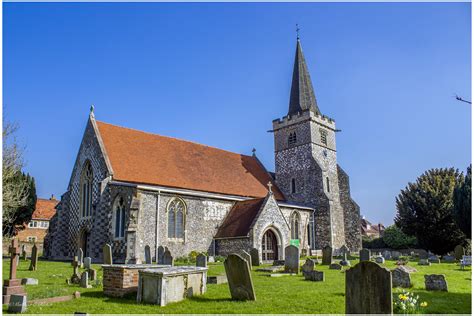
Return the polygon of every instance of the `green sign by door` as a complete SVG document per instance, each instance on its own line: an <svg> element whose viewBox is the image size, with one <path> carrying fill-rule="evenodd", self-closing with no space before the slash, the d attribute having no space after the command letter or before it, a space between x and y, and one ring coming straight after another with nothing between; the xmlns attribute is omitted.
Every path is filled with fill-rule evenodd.
<svg viewBox="0 0 474 316"><path fill-rule="evenodd" d="M298 239L291 239L290 241L290 245L293 245L299 248L300 244L300 240Z"/></svg>

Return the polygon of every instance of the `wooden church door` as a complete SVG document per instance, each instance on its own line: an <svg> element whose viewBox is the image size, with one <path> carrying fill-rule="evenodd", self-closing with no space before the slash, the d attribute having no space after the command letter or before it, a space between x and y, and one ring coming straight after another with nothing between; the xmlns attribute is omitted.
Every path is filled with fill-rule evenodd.
<svg viewBox="0 0 474 316"><path fill-rule="evenodd" d="M267 230L264 235L262 241L262 261L270 261L277 260L278 258L278 253L277 242L275 234L271 230Z"/></svg>

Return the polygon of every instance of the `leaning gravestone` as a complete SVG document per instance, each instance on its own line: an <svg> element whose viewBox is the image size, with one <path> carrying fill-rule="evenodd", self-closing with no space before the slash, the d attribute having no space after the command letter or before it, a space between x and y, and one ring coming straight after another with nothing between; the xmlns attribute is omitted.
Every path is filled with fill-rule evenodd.
<svg viewBox="0 0 474 316"><path fill-rule="evenodd" d="M360 261L370 261L370 250L366 248L362 248L364 249L361 249L359 253Z"/></svg>
<svg viewBox="0 0 474 316"><path fill-rule="evenodd" d="M299 248L293 245L288 245L290 246L285 247L285 272L292 273L296 273L297 275L299 268Z"/></svg>
<svg viewBox="0 0 474 316"><path fill-rule="evenodd" d="M27 296L25 295L20 295L12 294L10 297L10 301L8 305L8 312L11 313L23 313L27 311Z"/></svg>
<svg viewBox="0 0 474 316"><path fill-rule="evenodd" d="M305 280L314 281L324 281L324 272L316 271L314 270L315 264L315 260L313 259L306 259L305 263L302 267L302 272L305 279Z"/></svg>
<svg viewBox="0 0 474 316"><path fill-rule="evenodd" d="M84 260L84 268L86 269L90 269L91 267L91 257L85 257Z"/></svg>
<svg viewBox="0 0 474 316"><path fill-rule="evenodd" d="M207 267L207 256L205 256L205 255L201 253L197 255L196 260L196 266L201 267Z"/></svg>
<svg viewBox="0 0 474 316"><path fill-rule="evenodd" d="M383 264L385 263L385 259L381 256L377 256L379 257L375 257L375 262L379 264Z"/></svg>
<svg viewBox="0 0 474 316"><path fill-rule="evenodd" d="M457 245L454 250L454 255L456 260L461 260L462 258L465 254L465 250L461 245Z"/></svg>
<svg viewBox="0 0 474 316"><path fill-rule="evenodd" d="M78 262L80 267L83 267L83 261L84 257L83 254L83 250L80 248L79 248L76 253L77 259L78 257Z"/></svg>
<svg viewBox="0 0 474 316"><path fill-rule="evenodd" d="M110 245L109 244L105 244L103 247L103 263L105 264L109 264L109 265L113 264L112 253L112 249Z"/></svg>
<svg viewBox="0 0 474 316"><path fill-rule="evenodd" d="M425 281L425 287L427 291L448 291L448 287L447 282L444 275L442 274L439 275L433 274L429 275L424 275Z"/></svg>
<svg viewBox="0 0 474 316"><path fill-rule="evenodd" d="M256 300L255 292L254 289L249 266L246 260L239 255L235 254L230 254L224 262L225 269L230 290L232 299L235 300Z"/></svg>
<svg viewBox="0 0 474 316"><path fill-rule="evenodd" d="M411 281L410 274L405 268L404 270L404 266L400 266L392 270L392 287L396 287L407 288L411 287Z"/></svg>
<svg viewBox="0 0 474 316"><path fill-rule="evenodd" d="M382 267L375 263L368 261L363 261L346 271L345 300L346 314L392 314L392 285L391 272L387 269Z"/></svg>
<svg viewBox="0 0 474 316"><path fill-rule="evenodd" d="M157 252L157 260L156 258L157 264L163 264L163 259L165 250L163 246L159 246Z"/></svg>
<svg viewBox="0 0 474 316"><path fill-rule="evenodd" d="M249 268L252 269L251 255L247 252L244 250L240 250L238 254L243 258L246 260L249 265Z"/></svg>
<svg viewBox="0 0 474 316"><path fill-rule="evenodd" d="M259 258L259 254L258 249L254 248L253 247L250 251L250 253L252 261L252 266L259 266L260 264Z"/></svg>
<svg viewBox="0 0 474 316"><path fill-rule="evenodd" d="M35 271L37 270L38 254L38 250L36 244L34 244L32 249L31 260L30 266L29 269L31 271Z"/></svg>
<svg viewBox="0 0 474 316"><path fill-rule="evenodd" d="M145 264L150 264L152 263L151 254L150 246L148 245L146 245L144 249L145 253Z"/></svg>
<svg viewBox="0 0 474 316"><path fill-rule="evenodd" d="M171 255L170 251L167 249L166 249L163 256L163 264L165 265L169 265L173 266L173 257Z"/></svg>
<svg viewBox="0 0 474 316"><path fill-rule="evenodd" d="M332 253L333 251L331 247L329 246L327 246L323 248L322 253L322 265L330 265L332 262Z"/></svg>

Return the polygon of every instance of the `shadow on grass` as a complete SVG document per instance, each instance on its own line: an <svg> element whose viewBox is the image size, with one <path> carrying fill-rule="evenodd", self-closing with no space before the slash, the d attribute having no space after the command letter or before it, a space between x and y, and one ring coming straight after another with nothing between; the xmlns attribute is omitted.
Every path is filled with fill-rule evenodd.
<svg viewBox="0 0 474 316"><path fill-rule="evenodd" d="M212 298L200 296L193 296L187 299L198 302L230 302L234 301L229 297L230 298Z"/></svg>

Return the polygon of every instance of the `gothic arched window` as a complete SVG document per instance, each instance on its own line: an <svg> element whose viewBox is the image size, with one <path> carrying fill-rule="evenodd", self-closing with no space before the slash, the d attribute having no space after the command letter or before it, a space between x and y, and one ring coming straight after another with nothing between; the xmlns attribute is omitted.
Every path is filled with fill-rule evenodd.
<svg viewBox="0 0 474 316"><path fill-rule="evenodd" d="M125 202L124 197L120 196L115 199L113 210L113 220L114 226L113 224L114 232L114 236L117 240L118 239L124 238L125 232Z"/></svg>
<svg viewBox="0 0 474 316"><path fill-rule="evenodd" d="M89 161L87 161L84 166L81 174L80 187L80 208L82 217L88 217L92 215L92 192L93 176L92 167Z"/></svg>
<svg viewBox="0 0 474 316"><path fill-rule="evenodd" d="M290 220L291 224L291 239L298 239L300 238L299 233L300 233L299 230L300 217L299 213L295 211L291 216Z"/></svg>
<svg viewBox="0 0 474 316"><path fill-rule="evenodd" d="M168 220L168 238L184 239L184 232L186 212L186 206L183 200L175 198L170 201L167 208Z"/></svg>

